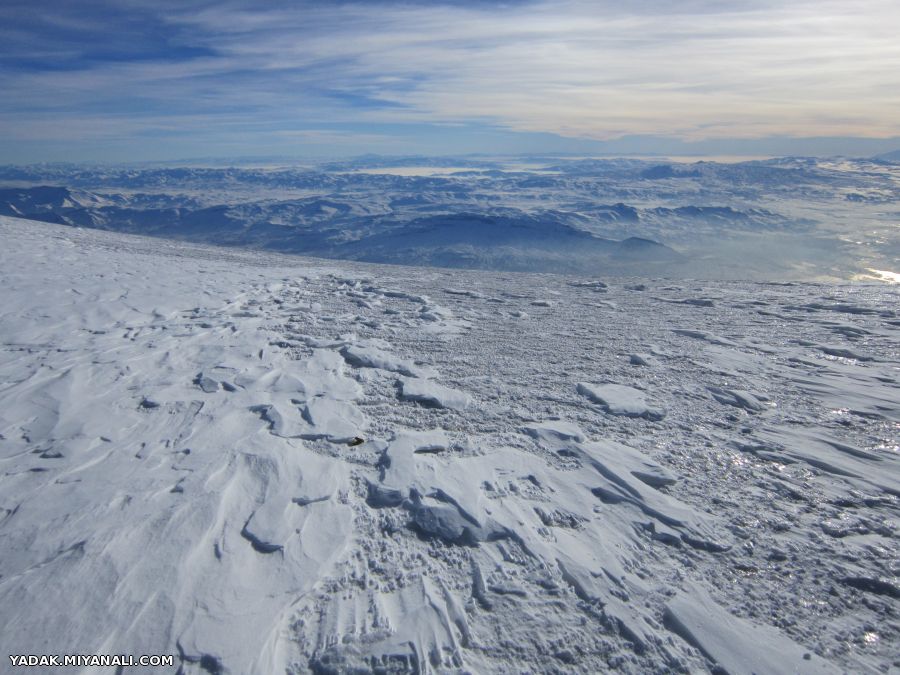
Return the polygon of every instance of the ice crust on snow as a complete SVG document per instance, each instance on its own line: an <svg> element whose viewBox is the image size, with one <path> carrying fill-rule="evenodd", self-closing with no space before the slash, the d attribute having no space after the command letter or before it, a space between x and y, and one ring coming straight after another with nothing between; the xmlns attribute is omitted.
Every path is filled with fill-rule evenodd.
<svg viewBox="0 0 900 675"><path fill-rule="evenodd" d="M666 607L665 622L675 632L699 649L724 672L734 675L752 675L756 673L770 673L774 675L839 674L841 670L785 637L776 630L738 618L724 610L702 589L692 588L686 592L679 593Z"/></svg>
<svg viewBox="0 0 900 675"><path fill-rule="evenodd" d="M577 392L599 405L607 412L612 415L619 415L631 417L641 417L653 421L659 421L665 417L665 411L648 405L644 393L632 387L614 384L605 384L599 385L582 382L577 384Z"/></svg>
<svg viewBox="0 0 900 675"><path fill-rule="evenodd" d="M428 377L431 372L426 368L420 368L408 360L398 358L374 347L352 345L344 348L341 353L349 364L358 367L376 368L394 372L412 377Z"/></svg>
<svg viewBox="0 0 900 675"><path fill-rule="evenodd" d="M471 404L471 397L464 393L426 379L401 377L401 397L405 399L415 401L426 405L457 410L463 410Z"/></svg>
<svg viewBox="0 0 900 675"><path fill-rule="evenodd" d="M183 673L364 672L655 672L866 672L888 669L895 655L896 553L898 380L896 290L883 286L702 284L675 291L652 279L591 281L367 266L210 248L0 218L0 276L4 289L0 328L0 629L13 652L173 653ZM825 353L823 343L875 358L867 360ZM651 368L629 363L637 349L650 355ZM676 299L715 298L713 304L662 301L671 292ZM857 330L836 330L850 312ZM534 299L552 298L552 307L532 308Z"/></svg>
<svg viewBox="0 0 900 675"><path fill-rule="evenodd" d="M728 389L712 386L708 388L714 399L723 404L744 409L750 412L759 412L765 409L764 404L754 395L744 390Z"/></svg>

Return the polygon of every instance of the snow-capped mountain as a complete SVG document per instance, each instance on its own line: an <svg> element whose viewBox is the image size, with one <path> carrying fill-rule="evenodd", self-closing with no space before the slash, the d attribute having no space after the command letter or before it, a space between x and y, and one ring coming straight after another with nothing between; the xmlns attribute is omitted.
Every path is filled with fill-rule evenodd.
<svg viewBox="0 0 900 675"><path fill-rule="evenodd" d="M62 166L0 168L0 214L87 227L341 259L471 268L594 274L660 274L674 277L792 279L846 279L867 269L895 270L898 256L897 216L900 197L900 168L873 160L790 158L729 164L711 162L661 163L657 160L529 158L527 163L499 159L365 158L310 167L151 167L109 168Z"/></svg>

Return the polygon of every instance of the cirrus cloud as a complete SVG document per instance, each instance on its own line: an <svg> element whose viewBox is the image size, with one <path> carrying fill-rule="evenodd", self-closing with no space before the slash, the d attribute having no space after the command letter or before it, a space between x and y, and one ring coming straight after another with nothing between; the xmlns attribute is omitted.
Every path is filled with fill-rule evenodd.
<svg viewBox="0 0 900 675"><path fill-rule="evenodd" d="M64 4L48 3L55 11L28 18L14 3L0 12L0 37L9 44L0 83L6 95L0 110L7 127L7 140L39 135L41 119L101 128L84 120L117 119L109 125L110 139L126 138L134 127L167 128L166 118L183 120L210 143L239 131L248 145L294 129L364 136L373 125L416 126L463 125L604 141L629 136L671 137L685 140L831 136L876 138L900 136L900 40L900 6L891 0L862 0L852 6L828 0L817 2L686 2L674 7L652 0L623 5L605 1L402 3L387 2L223 3L150 3L134 0L113 6L99 2L76 15Z"/></svg>

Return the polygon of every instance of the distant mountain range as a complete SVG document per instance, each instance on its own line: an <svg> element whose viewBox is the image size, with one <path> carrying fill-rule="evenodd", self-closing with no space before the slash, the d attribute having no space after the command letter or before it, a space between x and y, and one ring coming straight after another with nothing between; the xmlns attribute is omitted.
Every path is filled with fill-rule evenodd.
<svg viewBox="0 0 900 675"><path fill-rule="evenodd" d="M875 159L892 162L900 163L900 149L897 150L877 155Z"/></svg>
<svg viewBox="0 0 900 675"><path fill-rule="evenodd" d="M237 167L151 167L51 165L0 168L0 215L99 229L332 258L386 263L571 273L711 275L729 278L757 278L773 274L816 273L820 267L830 276L849 276L851 266L893 269L889 256L895 245L895 216L900 210L900 169L894 170L888 154L877 160L822 159L795 157L730 164L703 161L684 163L640 159L534 158L527 162L484 158L367 158L309 166Z"/></svg>
<svg viewBox="0 0 900 675"><path fill-rule="evenodd" d="M620 240L599 237L568 222L564 213L529 214L517 209L501 209L496 213L465 212L411 217L396 212L371 214L340 200L315 198L244 204L197 206L190 200L183 206L158 204L165 199L142 196L109 196L61 187L41 186L30 188L0 189L0 214L60 224L334 258L376 262L490 269L565 271L597 270L600 264L617 266L677 261L682 257L673 249L648 239L633 236ZM600 208L599 217L638 220L637 211L622 204ZM423 198L418 205L431 203Z"/></svg>

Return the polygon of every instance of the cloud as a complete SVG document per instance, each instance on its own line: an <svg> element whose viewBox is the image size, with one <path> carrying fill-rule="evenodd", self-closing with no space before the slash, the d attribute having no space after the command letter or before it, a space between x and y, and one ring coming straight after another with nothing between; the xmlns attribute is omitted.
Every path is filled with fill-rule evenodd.
<svg viewBox="0 0 900 675"><path fill-rule="evenodd" d="M292 129L273 132L275 136L291 140L298 140L313 144L330 146L339 145L346 145L353 146L377 144L387 144L393 141L392 136L377 134L370 134L336 131L331 131L319 129Z"/></svg>
<svg viewBox="0 0 900 675"><path fill-rule="evenodd" d="M883 137L900 135L900 40L900 6L893 0L872 0L775 3L764 0L671 3L653 0L624 4L604 1L403 3L383 2L219 3L131 2L96 3L76 17L61 4L51 19L27 20L8 8L0 13L14 48L11 64L0 77L6 101L0 107L15 134L16 120L34 131L34 113L81 119L133 114L136 124L163 125L176 118L204 133L238 126L302 134L321 125L343 124L356 134L375 124L463 124L601 140L633 135L666 136L687 139L837 136ZM94 44L105 31L114 34L105 46Z"/></svg>

